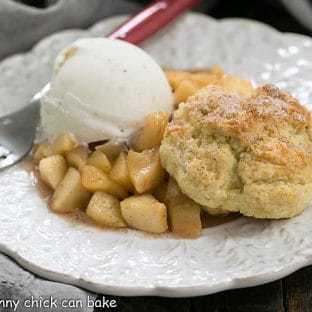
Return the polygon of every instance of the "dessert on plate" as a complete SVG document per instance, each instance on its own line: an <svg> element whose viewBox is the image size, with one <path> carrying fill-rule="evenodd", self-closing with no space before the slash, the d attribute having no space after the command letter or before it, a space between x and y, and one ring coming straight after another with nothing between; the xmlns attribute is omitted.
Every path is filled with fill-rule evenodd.
<svg viewBox="0 0 312 312"><path fill-rule="evenodd" d="M41 123L37 145L33 153L33 160L37 166L40 178L51 190L48 206L57 213L71 213L78 210L83 212L98 225L113 228L132 228L151 233L173 232L177 236L191 238L199 236L210 215L220 218L234 213L257 218L290 218L303 211L312 197L312 143L311 114L295 98L274 86L267 85L254 88L250 81L225 73L217 66L201 71L162 70L156 62L142 50L126 42L99 38L89 38L76 41L57 56L50 90L43 100L41 111Z"/></svg>

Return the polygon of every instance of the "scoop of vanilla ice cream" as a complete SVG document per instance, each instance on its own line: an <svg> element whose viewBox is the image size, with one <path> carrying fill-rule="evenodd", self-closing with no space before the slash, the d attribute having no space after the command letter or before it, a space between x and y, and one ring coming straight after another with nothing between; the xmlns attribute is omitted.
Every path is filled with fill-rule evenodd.
<svg viewBox="0 0 312 312"><path fill-rule="evenodd" d="M89 142L106 139L125 139L142 126L145 117L149 112L163 111L170 112L173 108L173 98L170 86L160 66L143 50L133 45L123 41L101 38L86 38L77 41L60 53L56 60L50 91L42 98L41 113L41 132L43 138L52 138L66 131L74 133L80 141Z"/></svg>

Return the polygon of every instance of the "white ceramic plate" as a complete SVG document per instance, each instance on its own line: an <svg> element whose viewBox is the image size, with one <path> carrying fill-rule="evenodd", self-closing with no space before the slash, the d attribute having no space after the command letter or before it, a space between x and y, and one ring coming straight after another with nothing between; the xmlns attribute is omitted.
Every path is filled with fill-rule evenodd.
<svg viewBox="0 0 312 312"><path fill-rule="evenodd" d="M251 286L278 279L302 267L312 263L312 208L308 208L303 214L294 219L281 221L260 221L243 218L227 224L204 230L202 236L195 240L176 239L169 236L150 236L131 230L123 232L103 230L77 222L70 222L49 211L45 201L41 199L34 184L34 177L21 169L15 167L0 173L0 249L14 258L24 267L46 278L74 284L96 292L117 295L153 295L173 297L203 295L227 289ZM262 24L246 20L230 19L219 21L197 14L189 14L145 44L144 48L164 67L185 68L207 68L214 64L219 64L227 71L249 77L257 84L271 82L292 92L304 103L312 103L312 42L310 38L292 34L282 34ZM123 17L106 20L87 31L67 31L43 40L29 54L16 56L7 60L0 65L0 94L2 114L20 106L42 85L47 81L55 54L68 43L81 36L102 35L121 22Z"/></svg>

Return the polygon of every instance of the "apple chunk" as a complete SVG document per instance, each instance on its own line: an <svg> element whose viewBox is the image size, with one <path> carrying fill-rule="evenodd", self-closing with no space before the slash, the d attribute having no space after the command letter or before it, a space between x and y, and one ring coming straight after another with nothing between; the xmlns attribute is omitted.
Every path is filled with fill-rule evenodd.
<svg viewBox="0 0 312 312"><path fill-rule="evenodd" d="M67 153L66 156L67 161L69 165L79 169L79 167L84 165L87 163L89 150L88 149L87 147L80 145L75 148Z"/></svg>
<svg viewBox="0 0 312 312"><path fill-rule="evenodd" d="M166 205L168 209L168 213L169 221L172 232L178 236L186 238L194 238L198 237L201 233L201 217L200 219L201 206L186 196L181 192L179 187L176 182L172 179L170 179L167 189L167 192L165 200Z"/></svg>
<svg viewBox="0 0 312 312"><path fill-rule="evenodd" d="M74 168L70 167L67 172L67 173L56 189L50 201L50 208L56 212L65 213L71 212L77 209L81 209L86 207L90 198L90 194L83 186L81 182L81 176L78 170Z"/></svg>
<svg viewBox="0 0 312 312"><path fill-rule="evenodd" d="M119 155L121 152L126 150L126 148L125 144L121 142L118 142L111 140L106 143L96 146L95 149L100 151L104 153L111 162L115 160Z"/></svg>
<svg viewBox="0 0 312 312"><path fill-rule="evenodd" d="M178 104L185 101L191 96L193 95L200 89L194 81L190 80L183 80L179 85L175 91L174 96L175 94L175 100L176 104Z"/></svg>
<svg viewBox="0 0 312 312"><path fill-rule="evenodd" d="M101 151L99 150L95 150L91 155L88 160L88 164L89 164L102 170L106 173L108 173L110 172L112 167L110 162L106 155Z"/></svg>
<svg viewBox="0 0 312 312"><path fill-rule="evenodd" d="M53 155L42 159L39 164L39 171L41 179L48 185L53 189L55 189L62 180L64 177L67 171L67 165L66 161L64 157L60 155Z"/></svg>
<svg viewBox="0 0 312 312"><path fill-rule="evenodd" d="M39 144L37 148L35 150L33 156L34 161L37 163L39 163L42 159L53 155L54 153L50 144L45 142L40 144Z"/></svg>
<svg viewBox="0 0 312 312"><path fill-rule="evenodd" d="M111 179L108 175L98 168L90 165L86 165L81 168L82 182L83 186L88 190L92 192L102 191L110 194L120 199L127 197L127 192L117 183Z"/></svg>
<svg viewBox="0 0 312 312"><path fill-rule="evenodd" d="M115 160L114 164L110 173L110 177L115 181L126 189L126 190L131 191L133 190L133 186L130 178L127 161L127 156L125 152L121 152L117 159Z"/></svg>
<svg viewBox="0 0 312 312"><path fill-rule="evenodd" d="M183 80L188 79L189 79L191 74L189 72L180 70L165 70L165 73L168 80L173 90L175 90Z"/></svg>
<svg viewBox="0 0 312 312"><path fill-rule="evenodd" d="M135 151L141 151L149 149L156 147L159 147L163 138L168 122L169 115L165 112L155 112L147 115L145 119L144 125L142 129L137 133L132 141L132 146Z"/></svg>
<svg viewBox="0 0 312 312"><path fill-rule="evenodd" d="M57 137L53 142L51 146L55 154L60 154L64 155L75 148L78 144L76 139L74 135L72 133L68 132L65 133Z"/></svg>
<svg viewBox="0 0 312 312"><path fill-rule="evenodd" d="M119 228L125 227L127 226L121 215L120 204L119 200L111 195L103 192L96 192L92 197L87 207L86 214L98 224L103 226Z"/></svg>
<svg viewBox="0 0 312 312"><path fill-rule="evenodd" d="M141 194L152 190L158 186L163 180L164 174L165 176L165 171L161 165L159 154L158 150L154 149L150 150L146 150L140 153L135 152L131 150L129 151L127 160L128 164L130 178L137 192Z"/></svg>
<svg viewBox="0 0 312 312"><path fill-rule="evenodd" d="M126 199L121 202L121 212L123 217L128 225L133 228L147 232L154 233L162 233L166 232L168 228L167 221L167 211L166 206L158 201L151 195L136 195L138 196L133 196Z"/></svg>

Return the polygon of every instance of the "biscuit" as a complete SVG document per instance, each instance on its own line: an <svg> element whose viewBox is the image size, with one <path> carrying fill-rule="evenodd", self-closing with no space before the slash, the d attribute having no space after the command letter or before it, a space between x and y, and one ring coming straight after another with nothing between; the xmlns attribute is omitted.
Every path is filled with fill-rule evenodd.
<svg viewBox="0 0 312 312"><path fill-rule="evenodd" d="M254 90L250 97L214 85L203 89L180 105L167 129L160 148L161 163L175 179L184 193L209 211L218 210L234 212L240 212L244 215L259 218L289 218L302 212L312 198L312 130L311 113L306 109L292 96L271 85L265 85Z"/></svg>

